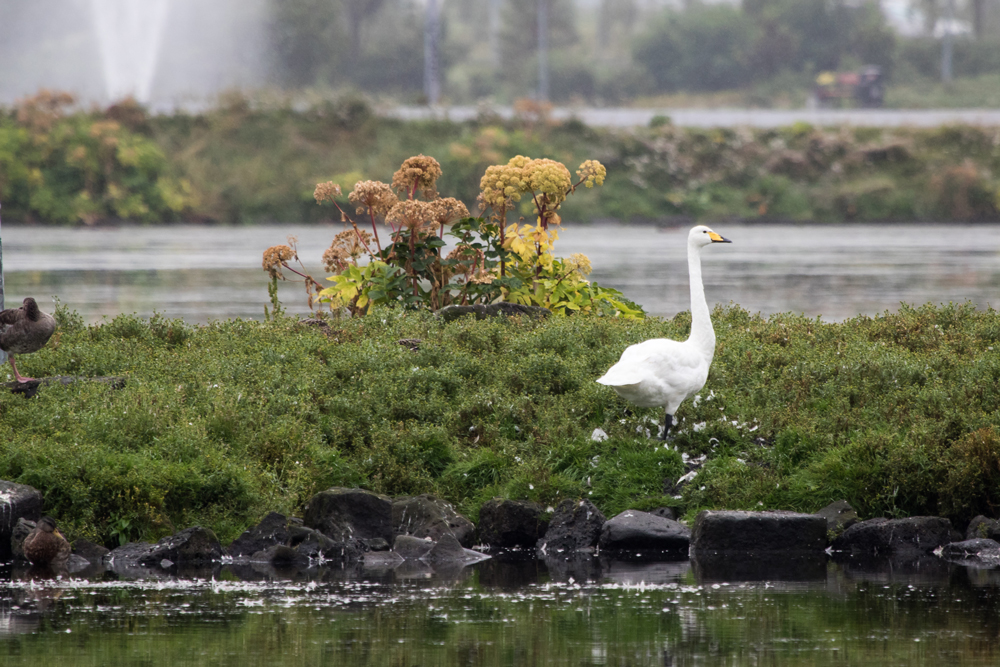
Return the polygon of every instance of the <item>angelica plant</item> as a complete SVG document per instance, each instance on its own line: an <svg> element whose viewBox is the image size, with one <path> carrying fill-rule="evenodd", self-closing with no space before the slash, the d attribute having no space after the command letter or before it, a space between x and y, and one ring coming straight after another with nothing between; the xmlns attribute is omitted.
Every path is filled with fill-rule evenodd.
<svg viewBox="0 0 1000 667"><path fill-rule="evenodd" d="M619 293L590 283L586 278L591 262L582 254L566 260L555 257L552 250L561 223L558 208L576 188L602 184L607 171L598 161L588 160L576 171L579 179L575 184L568 169L558 161L517 156L504 165L489 166L481 182L480 206L487 217L473 218L462 201L438 195L436 184L443 170L433 157L418 155L404 161L389 183L371 180L357 181L347 198L361 224L341 204L343 189L333 182L317 184L314 194L317 203L334 205L347 228L336 236L322 258L333 285L323 288L303 272L291 269L287 261L297 258L293 246L274 246L265 253L264 267L276 282L283 267L303 276L311 307L322 302L335 311L346 309L352 316L363 315L373 303L436 310L451 304L483 304L501 300L545 306L558 312L583 311L641 317L642 311ZM534 208L536 223L507 222L507 213L515 211L523 196ZM444 256L446 232L456 242L453 250ZM385 244L379 234L379 221L391 229Z"/></svg>

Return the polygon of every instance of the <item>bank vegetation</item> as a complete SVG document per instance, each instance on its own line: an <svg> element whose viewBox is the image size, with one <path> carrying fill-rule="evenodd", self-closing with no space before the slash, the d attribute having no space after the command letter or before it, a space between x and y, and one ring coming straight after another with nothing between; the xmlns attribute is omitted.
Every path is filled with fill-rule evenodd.
<svg viewBox="0 0 1000 667"><path fill-rule="evenodd" d="M1000 128L949 126L931 129L818 127L802 124L773 129L700 129L675 127L667 117L655 118L651 126L622 130L595 129L576 121L553 122L546 106L528 102L518 105L516 119L504 120L486 114L470 122L431 121L403 122L379 116L360 98L343 98L298 110L286 101L253 100L234 94L222 99L218 107L199 114L151 115L130 101L100 110L79 110L69 95L44 92L0 113L0 194L5 222L75 225L108 222L151 223L186 221L241 223L328 220L331 212L314 206L314 184L332 180L347 191L361 180L387 181L405 158L420 154L436 158L444 172L437 189L464 202L474 216L481 180L488 166L502 164L519 155L552 159L572 166L593 158L608 169L603 189L581 193L563 206L562 218L577 221L608 219L643 221L719 219L827 222L854 221L999 221L1000 212Z"/></svg>
<svg viewBox="0 0 1000 667"><path fill-rule="evenodd" d="M945 515L960 525L978 513L995 516L1000 502L1000 314L966 305L902 307L899 312L829 323L790 314L762 317L735 306L715 308L718 350L707 386L677 411L676 439L666 445L656 440L657 409L635 409L595 381L630 344L655 336L684 337L691 323L688 312L666 320L577 315L478 321L470 317L447 323L425 312L373 307L366 315L312 327L278 315L269 321L222 320L203 326L123 315L90 327L65 307L58 310L61 327L47 348L19 361L31 375L125 376L124 388L86 382L46 386L32 399L0 392L0 479L31 485L45 493L45 508L68 534L114 545L130 540L155 539L195 524L211 527L225 543L272 510L296 515L313 493L331 486L363 487L394 496L430 493L446 498L474 521L482 503L496 495L554 505L564 498L589 498L609 517L626 508L676 507L688 519L703 508L815 510L845 498L864 516ZM693 479L678 483L702 455L706 460Z"/></svg>

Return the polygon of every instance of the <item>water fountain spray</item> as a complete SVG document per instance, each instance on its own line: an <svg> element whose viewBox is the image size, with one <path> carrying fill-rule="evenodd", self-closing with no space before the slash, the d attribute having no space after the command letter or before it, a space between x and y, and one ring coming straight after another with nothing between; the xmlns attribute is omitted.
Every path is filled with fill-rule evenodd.
<svg viewBox="0 0 1000 667"><path fill-rule="evenodd" d="M150 100L153 79L156 73L162 39L167 21L170 0L90 0L91 14L98 42L107 97L111 102L131 97L144 104Z"/></svg>

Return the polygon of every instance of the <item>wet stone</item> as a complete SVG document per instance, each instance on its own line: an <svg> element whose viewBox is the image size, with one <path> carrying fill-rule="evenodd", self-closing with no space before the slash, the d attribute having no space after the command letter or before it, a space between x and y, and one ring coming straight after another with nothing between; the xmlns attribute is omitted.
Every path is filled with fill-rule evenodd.
<svg viewBox="0 0 1000 667"><path fill-rule="evenodd" d="M538 542L537 547L545 556L570 557L574 552L591 550L598 544L605 519L603 513L588 500L575 501L567 499L558 505L544 537Z"/></svg>
<svg viewBox="0 0 1000 667"><path fill-rule="evenodd" d="M682 551L686 553L690 543L691 530L679 522L637 510L626 510L606 522L602 528L599 544L601 551Z"/></svg>
<svg viewBox="0 0 1000 667"><path fill-rule="evenodd" d="M244 532L229 545L227 552L234 558L251 556L272 546L285 544L289 541L291 529L302 525L302 519L290 518L276 512L271 512L260 523Z"/></svg>
<svg viewBox="0 0 1000 667"><path fill-rule="evenodd" d="M389 497L362 489L334 487L316 494L308 501L303 518L305 526L319 531L336 542L345 543L354 540L381 538L390 544L393 539L392 501Z"/></svg>
<svg viewBox="0 0 1000 667"><path fill-rule="evenodd" d="M980 515L972 519L968 527L965 535L966 539L985 538L1000 541L1000 521Z"/></svg>
<svg viewBox="0 0 1000 667"><path fill-rule="evenodd" d="M21 518L34 522L41 518L43 499L41 492L31 486L0 480L0 562L11 559L13 555L11 539L15 528Z"/></svg>
<svg viewBox="0 0 1000 667"><path fill-rule="evenodd" d="M828 531L838 535L858 521L858 515L852 506L845 500L841 500L830 504L815 513L826 519Z"/></svg>
<svg viewBox="0 0 1000 667"><path fill-rule="evenodd" d="M836 539L831 546L834 550L855 553L887 554L912 552L917 553L929 553L942 546L958 540L954 539L957 535L948 519L937 517L912 517L901 519L876 518L854 524Z"/></svg>
<svg viewBox="0 0 1000 667"><path fill-rule="evenodd" d="M949 543L941 548L941 556L945 558L960 559L1000 560L1000 543L992 539L982 538L975 538L959 542Z"/></svg>
<svg viewBox="0 0 1000 667"><path fill-rule="evenodd" d="M465 548L473 545L476 527L469 519L457 513L451 503L428 494L423 494L418 496L396 498L392 504L392 521L394 535L410 535L420 538L427 537L436 542L446 534L454 535Z"/></svg>
<svg viewBox="0 0 1000 667"><path fill-rule="evenodd" d="M541 505L531 502L494 498L482 505L480 509L480 520L478 528L478 536L479 542L492 548L505 549L530 548L535 546L539 539L544 536L550 523L542 518L543 510Z"/></svg>
<svg viewBox="0 0 1000 667"><path fill-rule="evenodd" d="M780 511L753 512L739 511L702 511L696 518L692 534L692 549L696 552L722 551L765 552L821 552L826 548L827 532L827 520L819 515Z"/></svg>

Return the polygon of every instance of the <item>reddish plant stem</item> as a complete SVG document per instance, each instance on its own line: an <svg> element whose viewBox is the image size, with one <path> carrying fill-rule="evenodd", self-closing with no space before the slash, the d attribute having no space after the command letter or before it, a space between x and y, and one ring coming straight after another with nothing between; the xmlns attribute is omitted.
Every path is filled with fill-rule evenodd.
<svg viewBox="0 0 1000 667"><path fill-rule="evenodd" d="M337 202L333 202L342 215L342 218L351 224L360 242L365 249L369 256L373 256L373 253L361 234L359 229L354 221L342 209Z"/></svg>
<svg viewBox="0 0 1000 667"><path fill-rule="evenodd" d="M281 262L282 266L292 272L298 275L304 279L308 283L310 283L314 286L321 289L324 287L310 276L297 270L290 266L285 262Z"/></svg>
<svg viewBox="0 0 1000 667"><path fill-rule="evenodd" d="M379 252L380 257L383 251L382 250L376 224L374 213L370 207L369 209L369 213L374 235Z"/></svg>

